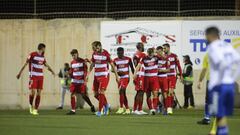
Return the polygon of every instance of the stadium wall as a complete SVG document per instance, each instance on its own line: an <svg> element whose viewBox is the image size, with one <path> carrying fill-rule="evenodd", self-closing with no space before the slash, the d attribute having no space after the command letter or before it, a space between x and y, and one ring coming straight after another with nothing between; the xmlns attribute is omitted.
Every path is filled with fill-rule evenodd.
<svg viewBox="0 0 240 135"><path fill-rule="evenodd" d="M36 50L38 43L43 42L47 46L45 55L48 63L54 70L57 74L64 63L71 61L70 50L76 47L79 51L80 57L86 57L90 58L92 53L91 46L91 42L95 40L100 40L100 29L101 21L105 20L109 21L109 19L66 19L44 20L30 20L0 20L0 94L0 109L9 109L28 108L28 69L25 69L20 80L15 79L17 74L24 63L29 53ZM55 108L60 103L60 81L57 76L53 77L46 69L45 71L44 88L40 108ZM107 97L110 103L113 107L117 107L119 104L117 85L115 79L111 79L109 85L107 92ZM204 105L205 89L205 82L201 90L198 90L195 82L193 86L196 106L200 107ZM135 93L134 86L131 79L127 92L130 106L132 106ZM183 104L183 85L178 82L176 92L180 103ZM97 107L97 102L94 98L91 90L92 86L93 78L92 74L88 81L89 94L92 101ZM200 72L200 70L194 70L194 80L196 83ZM65 104L70 106L69 94L67 94ZM240 107L240 97L236 99L236 106ZM236 94L239 97L239 89ZM144 20L149 20L149 18L144 18ZM152 20L156 20L158 18L152 18ZM111 78L115 78L114 77L111 73ZM137 19L128 19L132 21ZM224 18L216 18L220 20ZM167 18L171 20L174 18Z"/></svg>

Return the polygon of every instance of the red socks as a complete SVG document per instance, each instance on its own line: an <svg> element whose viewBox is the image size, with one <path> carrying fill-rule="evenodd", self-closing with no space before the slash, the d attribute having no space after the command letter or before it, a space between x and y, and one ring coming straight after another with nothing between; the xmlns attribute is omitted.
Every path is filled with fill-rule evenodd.
<svg viewBox="0 0 240 135"><path fill-rule="evenodd" d="M124 104L127 110L128 108L129 110L128 102L126 94L124 97L125 101L124 99Z"/></svg>
<svg viewBox="0 0 240 135"><path fill-rule="evenodd" d="M141 111L142 109L143 101L139 101L138 104L138 111Z"/></svg>
<svg viewBox="0 0 240 135"><path fill-rule="evenodd" d="M104 94L99 94L99 109L100 113L101 111L103 107L103 106L107 104L107 102L106 98Z"/></svg>
<svg viewBox="0 0 240 135"><path fill-rule="evenodd" d="M72 110L75 110L76 106L76 103L75 96L72 96L71 99L71 106Z"/></svg>
<svg viewBox="0 0 240 135"><path fill-rule="evenodd" d="M133 111L136 111L139 103L137 99L135 100L134 101Z"/></svg>
<svg viewBox="0 0 240 135"><path fill-rule="evenodd" d="M173 95L168 95L166 99L166 105L167 109L168 107L172 107L174 98L173 99Z"/></svg>
<svg viewBox="0 0 240 135"><path fill-rule="evenodd" d="M123 106L125 98L124 94L120 94L120 107L123 108Z"/></svg>
<svg viewBox="0 0 240 135"><path fill-rule="evenodd" d="M34 96L30 94L29 97L29 101L30 105L33 105L33 102Z"/></svg>
<svg viewBox="0 0 240 135"><path fill-rule="evenodd" d="M99 101L99 95L95 95L94 97Z"/></svg>
<svg viewBox="0 0 240 135"><path fill-rule="evenodd" d="M40 102L40 97L41 96L37 95L35 101L35 109L38 109Z"/></svg>

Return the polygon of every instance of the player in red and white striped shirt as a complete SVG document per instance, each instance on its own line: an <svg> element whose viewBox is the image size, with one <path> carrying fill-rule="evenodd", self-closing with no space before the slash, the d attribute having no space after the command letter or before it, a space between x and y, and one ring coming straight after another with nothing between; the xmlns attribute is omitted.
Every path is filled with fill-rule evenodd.
<svg viewBox="0 0 240 135"><path fill-rule="evenodd" d="M164 54L162 46L158 46L156 49L157 57L159 58L158 61L158 66L159 70L158 74L159 86L161 91L163 95L164 109L164 113L165 113L167 108L170 107L171 107L171 105L168 101L167 99L168 91L168 80L167 73L171 70L169 69L170 63L168 60L167 56Z"/></svg>
<svg viewBox="0 0 240 135"><path fill-rule="evenodd" d="M70 89L71 95L71 104L72 110L66 115L72 115L76 114L76 94L79 93L81 94L83 98L88 104L91 108L91 111L94 112L95 112L95 109L89 98L87 94L86 87L86 83L87 67L87 61L82 58L80 58L78 53L77 49L73 49L70 54L72 55L73 59L71 62L71 65L69 73L72 80L71 81Z"/></svg>
<svg viewBox="0 0 240 135"><path fill-rule="evenodd" d="M104 105L104 114L107 115L109 110L109 105L105 96L105 92L107 88L109 80L109 63L112 67L113 71L115 74L117 82L119 82L119 79L116 70L108 52L102 48L101 42L97 41L96 41L92 43L92 47L93 46L97 47L94 49L96 49L93 53L91 62L92 61L88 74L88 77L94 66L95 71L94 76L93 88L95 95L95 97L97 97L99 101L99 111L95 114L98 116L102 116L101 111L103 108Z"/></svg>
<svg viewBox="0 0 240 135"><path fill-rule="evenodd" d="M140 70L141 71L136 72L137 76L134 80L135 88L136 92L137 92L134 99L134 104L132 113L134 114L141 115L147 114L147 113L143 111L142 107L143 103L144 89L144 67L142 66ZM135 67L137 67L137 66L143 57L147 56L146 55L144 52L144 44L140 42L136 45L137 50L133 57L133 62Z"/></svg>
<svg viewBox="0 0 240 135"><path fill-rule="evenodd" d="M55 74L49 65L48 65L44 56L45 48L46 48L45 44L41 43L38 46L38 51L30 53L25 63L21 69L18 75L17 74L17 79L19 79L23 71L28 64L29 66L29 88L31 91L29 95L30 110L30 114L37 115L38 115L38 108L40 103L41 95L41 91L43 88L43 78L44 80L43 73L43 67L46 66L50 72L54 75L56 75ZM36 94L35 102L35 106L33 108L33 101ZM37 95L36 93L37 91Z"/></svg>
<svg viewBox="0 0 240 135"><path fill-rule="evenodd" d="M120 78L120 80L118 84L120 99L120 107L116 113L119 114L130 114L130 110L128 104L128 102L126 94L126 89L128 85L130 76L129 75L129 66L131 69L132 73L134 73L134 69L132 61L132 59L128 57L124 56L124 48L120 47L118 48L117 49L117 53L118 57L113 60L114 65L116 66L117 72ZM123 103L124 104L126 109L124 112Z"/></svg>
<svg viewBox="0 0 240 135"><path fill-rule="evenodd" d="M142 58L142 59L136 68L136 70L134 74L134 78L136 78L136 74L138 70L139 71L142 65L144 65L144 88L147 94L147 102L150 112L150 114L155 115L159 100L158 95L159 88L158 75L158 57L156 57L154 53L154 49L153 48L149 48L147 51L148 55ZM151 96L151 92L153 95L153 100L152 102Z"/></svg>
<svg viewBox="0 0 240 135"><path fill-rule="evenodd" d="M168 102L172 105L171 106L167 108L167 113L169 114L173 114L172 106L174 101L174 89L176 88L177 74L177 70L179 73L180 78L181 82L183 79L182 75L182 71L179 60L177 55L171 52L170 51L170 45L166 43L167 44L163 44L163 47L164 51L166 54L168 58L168 60L170 63L170 71L168 73L168 79L169 89L169 93L167 98Z"/></svg>

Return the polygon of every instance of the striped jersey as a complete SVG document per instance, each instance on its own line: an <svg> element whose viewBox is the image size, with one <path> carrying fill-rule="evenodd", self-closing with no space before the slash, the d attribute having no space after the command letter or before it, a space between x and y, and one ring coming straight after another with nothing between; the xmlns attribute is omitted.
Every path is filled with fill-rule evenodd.
<svg viewBox="0 0 240 135"><path fill-rule="evenodd" d="M135 61L134 65L137 66L139 62L140 62L142 58L146 56L146 54L144 52L138 51L134 54L133 59L134 63ZM140 70L140 71L137 72L137 75L140 76L144 76L144 67L142 66Z"/></svg>
<svg viewBox="0 0 240 135"><path fill-rule="evenodd" d="M81 58L77 58L75 61L75 59L71 61L70 75L72 79L71 82L74 84L82 84L84 83L87 72L87 66L84 59Z"/></svg>
<svg viewBox="0 0 240 135"><path fill-rule="evenodd" d="M139 62L144 65L144 68L145 72L144 76L150 77L157 76L158 74L158 57L154 56L152 57L147 56L143 57L141 61Z"/></svg>
<svg viewBox="0 0 240 135"><path fill-rule="evenodd" d="M176 74L176 69L177 67L181 77L182 73L182 70L180 64L180 63L176 54L172 53L168 55L167 56L168 60L170 63L169 67L170 69L170 73L169 71L168 76L176 76L177 72Z"/></svg>
<svg viewBox="0 0 240 135"><path fill-rule="evenodd" d="M124 56L122 57L124 58L115 58L113 61L114 64L117 68L117 72L121 72L124 73L120 76L118 77L123 78L129 78L129 67L131 62L131 58Z"/></svg>
<svg viewBox="0 0 240 135"><path fill-rule="evenodd" d="M158 58L158 69L161 70L165 70L169 68L169 64L170 64L167 57L157 55L159 56L157 56ZM158 72L158 76L161 77L167 77L167 73L165 72Z"/></svg>
<svg viewBox="0 0 240 135"><path fill-rule="evenodd" d="M95 77L99 77L108 76L109 74L109 68L108 63L111 63L112 62L110 56L110 54L108 53L109 52L103 49L104 50L100 53L99 53L95 51L92 56L92 59L91 59L94 64L95 71L94 75Z"/></svg>
<svg viewBox="0 0 240 135"><path fill-rule="evenodd" d="M39 54L38 52L34 52L30 53L30 54L27 59L27 61L29 64L29 72L30 78L44 79L43 78L43 69L44 65L46 62L46 60L43 54Z"/></svg>

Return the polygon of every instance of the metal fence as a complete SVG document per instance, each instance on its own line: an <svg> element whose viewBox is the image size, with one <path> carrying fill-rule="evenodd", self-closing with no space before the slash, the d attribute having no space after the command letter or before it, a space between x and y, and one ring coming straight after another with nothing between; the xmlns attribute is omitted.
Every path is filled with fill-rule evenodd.
<svg viewBox="0 0 240 135"><path fill-rule="evenodd" d="M166 17L199 16L240 16L240 0L0 0L0 18L2 19L37 18L43 19L66 18L110 18L119 19L131 17Z"/></svg>

